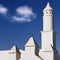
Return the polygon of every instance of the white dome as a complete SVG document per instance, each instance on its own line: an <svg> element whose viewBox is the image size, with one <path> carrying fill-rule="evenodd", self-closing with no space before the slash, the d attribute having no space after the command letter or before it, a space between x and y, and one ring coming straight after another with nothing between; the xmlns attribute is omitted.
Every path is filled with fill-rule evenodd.
<svg viewBox="0 0 60 60"><path fill-rule="evenodd" d="M50 2L48 2L46 7L45 7L43 11L49 10L53 10L49 3Z"/></svg>

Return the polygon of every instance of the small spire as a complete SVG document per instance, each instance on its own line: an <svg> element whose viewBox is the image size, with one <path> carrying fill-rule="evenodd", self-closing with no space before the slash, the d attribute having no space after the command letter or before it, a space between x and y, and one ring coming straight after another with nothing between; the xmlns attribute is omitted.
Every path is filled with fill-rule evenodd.
<svg viewBox="0 0 60 60"><path fill-rule="evenodd" d="M34 37L34 32L30 32L31 37Z"/></svg>
<svg viewBox="0 0 60 60"><path fill-rule="evenodd" d="M50 5L48 1L47 3L47 7L50 7Z"/></svg>
<svg viewBox="0 0 60 60"><path fill-rule="evenodd" d="M48 10L53 10L49 3L50 2L47 2L47 6L45 7L43 11Z"/></svg>

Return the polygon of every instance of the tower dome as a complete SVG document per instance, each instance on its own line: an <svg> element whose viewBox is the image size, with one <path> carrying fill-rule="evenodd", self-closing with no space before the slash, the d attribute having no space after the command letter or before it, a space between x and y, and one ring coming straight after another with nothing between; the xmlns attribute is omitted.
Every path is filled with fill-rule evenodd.
<svg viewBox="0 0 60 60"><path fill-rule="evenodd" d="M45 11L49 10L53 11L52 7L50 6L49 2L48 2L46 7L45 7L43 11Z"/></svg>

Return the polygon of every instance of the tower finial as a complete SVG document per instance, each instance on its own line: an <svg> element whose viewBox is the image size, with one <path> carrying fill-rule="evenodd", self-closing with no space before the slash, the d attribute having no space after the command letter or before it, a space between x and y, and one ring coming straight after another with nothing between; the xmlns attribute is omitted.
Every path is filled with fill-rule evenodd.
<svg viewBox="0 0 60 60"><path fill-rule="evenodd" d="M51 6L50 5L48 1L47 3L47 7Z"/></svg>
<svg viewBox="0 0 60 60"><path fill-rule="evenodd" d="M49 3L50 2L47 2L47 6L45 7L43 11L49 10L53 10Z"/></svg>
<svg viewBox="0 0 60 60"><path fill-rule="evenodd" d="M34 32L30 32L30 34L33 38L34 35Z"/></svg>

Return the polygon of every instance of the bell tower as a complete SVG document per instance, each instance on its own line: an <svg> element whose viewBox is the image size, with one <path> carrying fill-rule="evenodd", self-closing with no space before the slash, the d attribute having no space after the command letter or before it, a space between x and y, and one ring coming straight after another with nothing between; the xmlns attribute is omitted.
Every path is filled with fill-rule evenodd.
<svg viewBox="0 0 60 60"><path fill-rule="evenodd" d="M49 2L48 2L46 7L43 11L43 31L53 31L54 29L53 23L54 25L53 18L54 18L53 15L53 10L50 6Z"/></svg>
<svg viewBox="0 0 60 60"><path fill-rule="evenodd" d="M54 31L54 19L53 10L49 3L50 2L48 2L46 7L44 8L43 13L43 31L41 31L41 35L42 43L42 50L47 51L52 51L52 48L54 48L55 50L56 46L56 35Z"/></svg>

